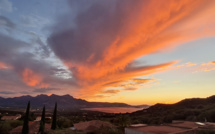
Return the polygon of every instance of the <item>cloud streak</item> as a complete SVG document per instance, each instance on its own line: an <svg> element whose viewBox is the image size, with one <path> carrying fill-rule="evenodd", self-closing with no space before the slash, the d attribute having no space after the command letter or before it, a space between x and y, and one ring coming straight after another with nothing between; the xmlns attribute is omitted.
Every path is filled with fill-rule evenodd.
<svg viewBox="0 0 215 134"><path fill-rule="evenodd" d="M2 62L0 62L0 69L10 69L13 68L9 65Z"/></svg>
<svg viewBox="0 0 215 134"><path fill-rule="evenodd" d="M91 2L82 3L83 1L74 0L76 1L69 1L72 10L74 8L78 10L72 20L67 18L72 18L70 13L59 19L48 40L49 45L54 52L72 72L79 85L83 87L80 91L83 94L95 94L105 89L104 84L116 81L125 81L135 77L147 75L164 70L176 62L173 62L157 65L137 67L133 66L133 61L139 57L154 53L161 50L169 49L175 46L195 39L213 36L215 32L207 27L207 25L215 25L214 20L206 19L209 18L214 10L214 1L190 0L184 0L180 1L174 0L166 2L153 0L149 1L139 0L134 1L126 0L122 2L113 0L106 1L104 0L98 0ZM69 22L75 25L66 25ZM195 23L197 19L200 23ZM204 16L204 19L199 19ZM196 25L191 25L193 23ZM200 27L201 29L196 29Z"/></svg>
<svg viewBox="0 0 215 134"><path fill-rule="evenodd" d="M27 94L52 93L61 94L68 93L76 97L86 98L89 97L100 98L109 97L123 92L134 91L141 88L145 88L157 83L151 83L159 79L147 79L146 76L164 71L185 67L188 69L198 68L200 65L190 62L180 65L172 66L178 62L177 58L172 61L156 62L152 61L153 64L145 62L137 65L136 60L143 59L149 55L160 52L164 52L184 43L197 39L210 37L215 35L215 18L215 1L210 0L206 1L200 0L173 0L169 1L145 0L123 0L123 2L116 0L95 0L91 1L87 0L68 0L68 4L62 12L58 13L59 17L52 19L57 14L49 14L50 11L43 15L34 13L33 10L27 15L22 14L26 9L21 9L22 5L16 5L15 9L20 12L12 12L13 6L16 2L11 3L7 0L2 0L0 6L0 77L0 93L9 96L14 92L18 94ZM214 70L214 61L201 66L200 71L209 71ZM159 57L154 61L159 61Z"/></svg>
<svg viewBox="0 0 215 134"><path fill-rule="evenodd" d="M101 92L103 94L116 94L120 92L120 90L106 90Z"/></svg>
<svg viewBox="0 0 215 134"><path fill-rule="evenodd" d="M8 28L14 29L16 26L13 22L6 17L4 16L0 16L0 26L4 26Z"/></svg>
<svg viewBox="0 0 215 134"><path fill-rule="evenodd" d="M175 69L185 69L187 73L188 72L194 72L192 73L202 72L206 72L215 70L215 64L213 60L212 62L202 63L200 64L188 62L184 64L178 65L172 68Z"/></svg>

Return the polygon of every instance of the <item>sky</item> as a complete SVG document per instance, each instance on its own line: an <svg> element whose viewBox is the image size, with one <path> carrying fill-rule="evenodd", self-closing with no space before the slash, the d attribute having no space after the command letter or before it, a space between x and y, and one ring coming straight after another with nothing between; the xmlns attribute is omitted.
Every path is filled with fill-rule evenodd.
<svg viewBox="0 0 215 134"><path fill-rule="evenodd" d="M208 97L215 94L215 0L170 0L166 1L148 0L51 0L24 0L20 1L14 0L0 0L0 96L5 98L26 95L35 96L41 94L45 94L49 95L54 94L61 95L68 94L74 97L85 99L89 101L112 102L122 102L135 105L143 104L170 103L174 103L186 98L202 97Z"/></svg>

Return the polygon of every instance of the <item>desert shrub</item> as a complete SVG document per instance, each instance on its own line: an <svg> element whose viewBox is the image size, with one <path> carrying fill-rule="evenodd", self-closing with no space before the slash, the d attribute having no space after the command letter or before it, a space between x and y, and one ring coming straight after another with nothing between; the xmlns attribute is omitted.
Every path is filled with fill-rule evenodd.
<svg viewBox="0 0 215 134"><path fill-rule="evenodd" d="M10 120L8 121L4 121L7 122L9 124L11 124L9 125L13 128L17 128L15 127L23 125L23 121L17 120Z"/></svg>
<svg viewBox="0 0 215 134"><path fill-rule="evenodd" d="M131 121L129 115L120 115L116 118L116 122L117 126L124 128L125 127L129 125L130 125Z"/></svg>
<svg viewBox="0 0 215 134"><path fill-rule="evenodd" d="M122 131L121 131L115 128L101 127L101 128L97 130L92 132L88 132L87 134L121 134L124 132Z"/></svg>
<svg viewBox="0 0 215 134"><path fill-rule="evenodd" d="M6 121L1 121L0 124L0 130L1 134L8 134L9 132L12 128L10 124L11 123L9 123Z"/></svg>
<svg viewBox="0 0 215 134"><path fill-rule="evenodd" d="M61 116L61 117L58 118L57 122L57 126L60 128L67 128L73 126L72 122L70 122L72 121L66 118Z"/></svg>

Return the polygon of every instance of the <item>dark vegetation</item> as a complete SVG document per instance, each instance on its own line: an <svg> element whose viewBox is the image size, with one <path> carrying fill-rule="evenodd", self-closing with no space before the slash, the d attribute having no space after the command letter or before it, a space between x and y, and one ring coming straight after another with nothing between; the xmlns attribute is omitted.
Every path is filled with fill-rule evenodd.
<svg viewBox="0 0 215 134"><path fill-rule="evenodd" d="M17 127L18 126L19 126L23 125L23 121L19 120L10 120L6 121L0 121L0 133L3 134L8 134L10 130Z"/></svg>
<svg viewBox="0 0 215 134"><path fill-rule="evenodd" d="M174 104L157 104L147 109L135 112L129 115L132 119L132 123L139 123L154 124L171 123L173 119L174 120L180 120L197 121L204 122L206 121L211 122L215 122L215 96L212 96L205 99L196 98L190 99L186 99Z"/></svg>
<svg viewBox="0 0 215 134"><path fill-rule="evenodd" d="M105 113L93 111L80 110L68 111L56 110L58 106L55 106L53 114L53 120L49 121L45 120L46 123L56 124L55 130L50 130L49 134L61 133L76 134L84 134L80 131L73 131L67 128L74 126L73 124L83 121L98 120L107 121L115 125L117 129L112 129L102 128L91 133L94 134L101 134L99 133L108 134L119 134L123 133L123 128L131 124L143 123L145 124L158 125L166 123L170 123L174 120L180 120L197 121L204 122L206 121L211 122L215 122L215 96L212 96L204 99L196 98L190 99L186 99L174 104L157 104L147 109L144 109L133 113L119 114L109 113ZM14 121L0 121L0 132L4 132L8 133L11 129L23 124L23 119L25 119L25 115L24 113L21 119ZM15 115L20 112L14 111L8 111L0 110L2 114L1 116L5 115L5 111L6 113ZM200 130L196 133L206 134L215 133L211 130ZM35 120L35 111L29 113L29 120ZM40 113L44 113L41 110ZM56 116L56 120L54 119Z"/></svg>
<svg viewBox="0 0 215 134"><path fill-rule="evenodd" d="M43 108L42 115L40 123L39 133L42 134L44 134L45 130L45 105Z"/></svg>
<svg viewBox="0 0 215 134"><path fill-rule="evenodd" d="M56 129L57 125L57 103L55 103L55 106L52 118L52 124L51 129L54 130Z"/></svg>
<svg viewBox="0 0 215 134"><path fill-rule="evenodd" d="M29 118L30 106L30 102L28 102L28 103L25 115L24 120L22 131L22 134L28 134L29 132Z"/></svg>

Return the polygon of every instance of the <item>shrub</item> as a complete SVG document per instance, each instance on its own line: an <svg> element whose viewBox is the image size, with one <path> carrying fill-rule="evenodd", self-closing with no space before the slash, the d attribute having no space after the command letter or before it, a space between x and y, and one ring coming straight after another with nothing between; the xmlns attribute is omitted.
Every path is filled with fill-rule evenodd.
<svg viewBox="0 0 215 134"><path fill-rule="evenodd" d="M70 120L66 118L61 116L61 117L58 118L57 122L57 126L62 129L63 128L67 128L73 126L73 125Z"/></svg>

